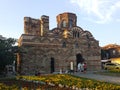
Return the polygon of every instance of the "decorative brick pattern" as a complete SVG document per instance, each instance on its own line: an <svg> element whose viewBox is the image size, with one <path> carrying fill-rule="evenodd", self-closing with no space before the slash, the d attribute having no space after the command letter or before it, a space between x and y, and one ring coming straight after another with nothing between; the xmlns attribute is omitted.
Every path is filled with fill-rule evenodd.
<svg viewBox="0 0 120 90"><path fill-rule="evenodd" d="M20 52L19 55L19 59L18 57L19 64L18 71L22 74L29 75L33 75L37 72L44 73L58 72L61 70L64 72L70 69L70 62L73 62L73 68L76 72L77 68L77 63L82 62L82 60L87 63L88 70L99 70L101 67L100 59L101 55L101 50L99 46L99 41L96 40L89 31L86 31L76 25L77 18L75 14L71 13L62 13L57 16L57 27L51 30L49 30L49 17L43 15L41 20L32 19L28 18L30 19L29 26L28 23L28 19L23 22L25 22L24 24L25 28L24 29L25 33L21 35L20 39L19 40L19 46L23 49L21 54ZM36 26L33 28L31 28L31 26L33 22L32 20L34 20L34 22ZM67 35L66 39L63 34L66 29L67 31L65 34ZM66 21L66 27L63 27L60 25L65 24ZM72 27L68 24L72 23ZM40 33L35 33L38 31ZM61 21L65 20L64 21L64 22ZM27 21L27 25L26 23Z"/></svg>

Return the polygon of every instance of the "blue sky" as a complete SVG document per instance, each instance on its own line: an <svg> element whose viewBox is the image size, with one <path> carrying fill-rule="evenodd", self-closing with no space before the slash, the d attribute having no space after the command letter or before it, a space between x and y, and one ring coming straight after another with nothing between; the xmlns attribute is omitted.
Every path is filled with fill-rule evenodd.
<svg viewBox="0 0 120 90"><path fill-rule="evenodd" d="M109 44L119 44L120 46L120 37L119 39L120 31L120 0L1 0L0 3L0 35L1 35L5 37L19 38L21 34L25 33L24 32L24 28L23 19L26 15L27 16L38 19L42 16L40 15L48 15L50 19L50 29L51 29L57 26L56 21L56 16L61 13L66 12L71 12L76 14L77 16L77 25L86 30L90 31L93 35L99 42L100 46L103 46Z"/></svg>

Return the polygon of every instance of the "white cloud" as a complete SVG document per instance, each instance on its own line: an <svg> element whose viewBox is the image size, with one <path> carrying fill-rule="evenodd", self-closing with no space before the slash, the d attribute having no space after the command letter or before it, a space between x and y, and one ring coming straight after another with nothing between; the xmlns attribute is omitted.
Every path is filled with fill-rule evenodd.
<svg viewBox="0 0 120 90"><path fill-rule="evenodd" d="M105 23L114 19L112 16L115 12L119 12L120 8L120 1L118 0L71 0L72 5L73 4L76 4L81 8L79 9L85 13L86 11L87 15L92 15L97 17L99 19L95 20L93 20L97 23Z"/></svg>
<svg viewBox="0 0 120 90"><path fill-rule="evenodd" d="M117 22L120 22L120 19L116 19Z"/></svg>

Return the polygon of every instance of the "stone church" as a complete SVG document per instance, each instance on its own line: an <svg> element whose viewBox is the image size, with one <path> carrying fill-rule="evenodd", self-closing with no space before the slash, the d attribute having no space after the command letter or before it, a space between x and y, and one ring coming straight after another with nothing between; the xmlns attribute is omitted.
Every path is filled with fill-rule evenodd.
<svg viewBox="0 0 120 90"><path fill-rule="evenodd" d="M18 41L18 45L22 50L22 52L17 54L17 69L20 74L29 75L33 75L37 72L44 73L48 73L59 72L60 70L63 72L65 72L67 70L71 70L71 69L75 71L77 70L77 64L81 62L86 62L87 64L87 69L90 70L100 70L101 68L101 49L99 46L99 41L94 38L92 34L88 31L81 28L82 27L77 26L77 18L76 14L67 12L57 15L56 19L57 21L57 27L53 28L51 31L49 28L49 16L43 15L42 15L40 19L36 19L29 17L24 17L24 34L22 34Z"/></svg>

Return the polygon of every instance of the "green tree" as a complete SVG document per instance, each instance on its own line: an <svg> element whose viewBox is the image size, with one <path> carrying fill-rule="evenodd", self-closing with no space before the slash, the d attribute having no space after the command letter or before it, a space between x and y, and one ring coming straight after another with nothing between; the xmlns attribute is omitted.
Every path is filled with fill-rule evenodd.
<svg viewBox="0 0 120 90"><path fill-rule="evenodd" d="M15 44L17 40L12 38L7 38L9 39L0 39L0 72L4 71L5 70L5 66L13 63L14 60L16 60L15 55L15 54L17 51L17 46L15 46Z"/></svg>

